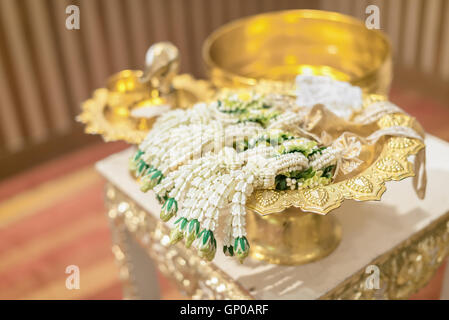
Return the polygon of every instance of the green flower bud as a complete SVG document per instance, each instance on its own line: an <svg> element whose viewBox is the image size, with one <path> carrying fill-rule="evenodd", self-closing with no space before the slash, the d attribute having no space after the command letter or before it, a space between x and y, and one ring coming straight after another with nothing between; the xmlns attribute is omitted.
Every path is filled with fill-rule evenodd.
<svg viewBox="0 0 449 320"><path fill-rule="evenodd" d="M134 156L133 159L136 163L144 153L144 151L138 150L137 151Z"/></svg>
<svg viewBox="0 0 449 320"><path fill-rule="evenodd" d="M184 232L184 236L186 240L186 247L189 248L195 239L198 237L200 225L199 221L197 219L193 219L193 221L192 219L186 228L185 228Z"/></svg>
<svg viewBox="0 0 449 320"><path fill-rule="evenodd" d="M198 254L200 257L209 261L212 261L214 259L216 251L216 246L214 246L211 250L207 252L203 251L199 251Z"/></svg>
<svg viewBox="0 0 449 320"><path fill-rule="evenodd" d="M165 222L171 219L176 213L178 209L178 205L176 200L173 198L168 198L164 203L161 209L160 216L161 220Z"/></svg>
<svg viewBox="0 0 449 320"><path fill-rule="evenodd" d="M172 229L170 233L170 244L175 244L181 240L182 240L183 236L183 232L178 229L176 227Z"/></svg>
<svg viewBox="0 0 449 320"><path fill-rule="evenodd" d="M223 246L223 251L226 256L233 256L234 254L234 249L232 245L228 246Z"/></svg>
<svg viewBox="0 0 449 320"><path fill-rule="evenodd" d="M182 217L175 222L175 227L171 230L170 235L170 243L173 244L174 244L180 241L184 236L184 235L183 231L186 226L188 222L188 221L186 218Z"/></svg>
<svg viewBox="0 0 449 320"><path fill-rule="evenodd" d="M129 159L129 170L133 172L137 170L137 165L139 160L144 153L143 151L139 150L138 149L134 156Z"/></svg>
<svg viewBox="0 0 449 320"><path fill-rule="evenodd" d="M136 172L138 176L142 176L149 168L150 166L143 161L144 160L139 160L139 162L137 164L137 170Z"/></svg>
<svg viewBox="0 0 449 320"><path fill-rule="evenodd" d="M199 256L206 259L210 261L214 258L216 251L216 241L214 237L213 232L210 230L202 230L198 237L198 252Z"/></svg>
<svg viewBox="0 0 449 320"><path fill-rule="evenodd" d="M157 194L155 195L157 200L160 204L163 204L167 199L167 197L165 196L161 197L161 196Z"/></svg>
<svg viewBox="0 0 449 320"><path fill-rule="evenodd" d="M234 246L235 254L238 259L239 259L242 264L243 262L243 260L248 256L250 247L249 243L246 238L247 237L239 237L235 239Z"/></svg>
<svg viewBox="0 0 449 320"><path fill-rule="evenodd" d="M143 177L142 180L141 188L140 188L142 192L146 192L149 190L153 189L161 180L163 176L162 175L161 171L157 170L153 171L152 171Z"/></svg>

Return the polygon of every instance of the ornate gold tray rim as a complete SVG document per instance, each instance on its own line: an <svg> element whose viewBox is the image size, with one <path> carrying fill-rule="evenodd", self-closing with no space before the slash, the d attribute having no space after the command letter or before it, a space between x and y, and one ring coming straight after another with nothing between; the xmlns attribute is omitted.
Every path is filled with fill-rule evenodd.
<svg viewBox="0 0 449 320"><path fill-rule="evenodd" d="M379 157L366 169L355 177L325 186L310 189L281 191L275 190L256 190L247 205L248 208L262 215L280 212L292 206L299 208L303 211L321 214L325 214L339 207L345 199L359 201L380 200L386 189L385 183L392 180L398 181L415 175L412 163L408 160L409 156L415 155L425 146L423 142L417 139L402 137L388 137ZM397 125L412 127L414 122L414 118L402 113L384 115L378 122L381 129Z"/></svg>

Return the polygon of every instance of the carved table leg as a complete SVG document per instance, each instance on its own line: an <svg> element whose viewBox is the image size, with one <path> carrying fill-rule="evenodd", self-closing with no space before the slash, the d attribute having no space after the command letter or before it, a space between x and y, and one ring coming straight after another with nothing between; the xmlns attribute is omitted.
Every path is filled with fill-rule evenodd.
<svg viewBox="0 0 449 320"><path fill-rule="evenodd" d="M122 219L117 217L117 208L111 205L113 203L107 201L108 209L108 215L110 222L110 226L113 244L112 251L119 267L119 276L123 283L123 295L125 299L160 299L160 293L156 270L152 261L141 247L136 242L127 229ZM115 190L111 188L108 188L105 193L109 201L115 198Z"/></svg>
<svg viewBox="0 0 449 320"><path fill-rule="evenodd" d="M132 266L132 272L131 272L138 299L153 300L160 299L160 291L157 273L153 260L148 256L143 248L136 242L128 231L125 231L125 238L127 249L126 255Z"/></svg>

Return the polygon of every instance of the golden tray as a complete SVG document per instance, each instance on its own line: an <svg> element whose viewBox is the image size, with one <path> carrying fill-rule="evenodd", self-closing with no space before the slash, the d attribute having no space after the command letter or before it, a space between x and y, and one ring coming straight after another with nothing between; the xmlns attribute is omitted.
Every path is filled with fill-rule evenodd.
<svg viewBox="0 0 449 320"><path fill-rule="evenodd" d="M326 186L309 189L280 191L276 190L256 190L247 204L248 208L262 215L280 212L291 207L296 207L306 212L325 214L334 209L338 208L345 199L350 199L359 201L380 200L382 195L386 191L385 182L393 180L398 181L415 175L412 164L408 159L411 155L416 155L424 146L424 142L413 138L390 136L376 144L376 150L380 151L377 157L373 153L373 158L362 171L359 171L353 176ZM415 119L404 113L386 114L376 122L379 129L384 129L395 126L409 127L423 135L423 129ZM370 95L368 99L378 99L383 97L376 95Z"/></svg>
<svg viewBox="0 0 449 320"><path fill-rule="evenodd" d="M396 181L415 176L414 165L409 159L425 147L424 143L419 139L403 137L387 136L377 142L369 152L368 161L358 170L328 185L309 189L293 190L256 190L246 204L248 209L247 216L247 237L251 244L250 257L276 264L293 265L308 263L325 257L334 251L341 241L342 229L335 215L325 215L331 211L339 207L345 199L358 201L379 200L386 189L385 183L392 180ZM404 113L386 114L378 120L376 124L377 129L384 129L395 126L410 127L423 136L423 129L415 119ZM257 91L266 92L266 87L275 87L275 91L285 94L291 94L292 90L291 85L278 82L262 82L252 88ZM365 106L369 103L385 99L383 95L370 94L365 96L364 101Z"/></svg>

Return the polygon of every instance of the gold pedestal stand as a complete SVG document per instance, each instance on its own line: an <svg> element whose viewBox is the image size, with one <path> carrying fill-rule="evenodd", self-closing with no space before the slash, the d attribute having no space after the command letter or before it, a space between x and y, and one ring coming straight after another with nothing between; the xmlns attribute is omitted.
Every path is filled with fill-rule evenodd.
<svg viewBox="0 0 449 320"><path fill-rule="evenodd" d="M321 215L314 213L303 212L302 210L292 207L280 213L276 213L267 215L261 215L253 211L248 211L247 224L248 239L251 245L250 256L256 259L266 261L270 263L286 265L298 265L308 263L322 258L328 255L336 249L340 242L342 234L342 230L338 221L334 215Z"/></svg>

